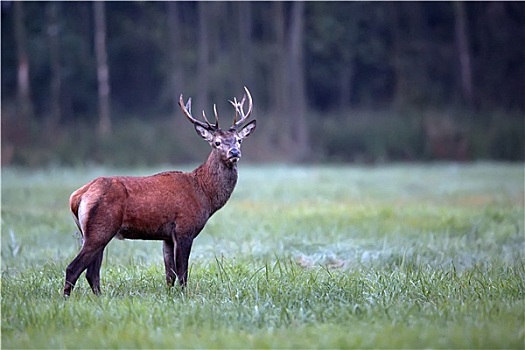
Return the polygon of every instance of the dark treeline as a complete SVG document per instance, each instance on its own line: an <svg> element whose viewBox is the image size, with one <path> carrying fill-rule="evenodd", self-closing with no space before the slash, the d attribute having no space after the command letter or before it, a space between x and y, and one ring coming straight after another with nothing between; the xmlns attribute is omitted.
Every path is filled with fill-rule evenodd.
<svg viewBox="0 0 525 350"><path fill-rule="evenodd" d="M66 144L80 138L79 127L99 144L106 144L91 161L112 161L100 156L116 145L107 140L125 137L117 130L137 122L165 129L167 117L180 116L177 104L180 93L194 98L194 111L208 110L216 102L221 115L230 116L227 100L242 94L244 84L252 90L259 118L265 120L258 145L271 141L269 154L279 150L282 159L295 160L322 159L355 160L358 154L365 157L393 159L443 158L470 159L475 156L523 160L523 113L525 109L525 4L520 2L16 2L2 1L2 147L4 162L37 164L41 162L30 144L56 154L43 159L67 162ZM477 147L471 124L481 132L492 132L495 145L508 138L507 130L519 130L505 145ZM406 135L403 145L386 145L384 140ZM183 155L168 155L156 161L185 160ZM85 145L84 157L94 156L93 146ZM374 145L383 144L377 154L370 155ZM376 111L391 111L387 118ZM390 130L370 132L375 127ZM507 123L507 128L494 126Z"/></svg>

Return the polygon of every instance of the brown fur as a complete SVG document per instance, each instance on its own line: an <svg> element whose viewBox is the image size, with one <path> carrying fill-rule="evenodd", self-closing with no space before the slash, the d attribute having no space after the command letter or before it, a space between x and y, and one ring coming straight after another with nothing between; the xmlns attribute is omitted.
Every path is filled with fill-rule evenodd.
<svg viewBox="0 0 525 350"><path fill-rule="evenodd" d="M196 127L198 133L209 142L213 148L206 162L190 173L171 171L143 177L130 177L122 176L97 178L75 191L70 197L70 207L75 221L83 236L83 245L78 255L67 267L64 295L69 296L82 271L87 269L86 277L94 293L100 294L100 270L105 246L115 237L122 239L162 240L166 277L169 286L173 286L175 279L184 287L187 281L188 260L194 238L200 233L209 218L227 202L233 191L237 181L237 161L240 157L240 142L255 129L255 119L238 132L235 128L225 132L219 129Z"/></svg>

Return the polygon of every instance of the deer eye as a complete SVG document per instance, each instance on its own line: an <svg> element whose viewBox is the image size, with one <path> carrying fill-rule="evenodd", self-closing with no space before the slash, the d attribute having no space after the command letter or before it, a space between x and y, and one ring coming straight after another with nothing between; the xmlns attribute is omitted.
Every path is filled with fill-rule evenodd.
<svg viewBox="0 0 525 350"><path fill-rule="evenodd" d="M214 143L216 147L219 147L221 144L221 142L218 138Z"/></svg>

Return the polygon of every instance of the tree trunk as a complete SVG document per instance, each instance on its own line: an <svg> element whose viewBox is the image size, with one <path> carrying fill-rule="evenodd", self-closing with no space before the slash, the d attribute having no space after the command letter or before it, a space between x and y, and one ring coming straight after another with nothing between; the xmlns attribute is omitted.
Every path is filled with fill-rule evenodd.
<svg viewBox="0 0 525 350"><path fill-rule="evenodd" d="M395 82L394 105L397 107L403 107L410 104L420 104L427 100L426 91L426 87L433 84L429 75L429 70L433 68L428 65L430 55L427 43L428 31L428 27L422 2L405 3L403 2L392 2L387 5L391 13L391 28L393 40L394 69L395 73Z"/></svg>
<svg viewBox="0 0 525 350"><path fill-rule="evenodd" d="M271 109L271 113L274 119L273 124L274 128L271 132L277 135L277 141L280 149L285 153L289 153L292 147L291 142L289 117L287 114L288 91L287 86L287 64L286 57L287 53L285 29L285 14L284 3L281 1L272 2L273 7L271 13L273 20L274 35L273 60L273 64L271 64L273 76L272 83Z"/></svg>
<svg viewBox="0 0 525 350"><path fill-rule="evenodd" d="M473 107L474 101L474 95L472 79L472 70L470 53L469 48L469 41L466 12L464 3L460 1L453 1L455 22L455 31L458 54L460 70L460 82L462 94L467 106Z"/></svg>
<svg viewBox="0 0 525 350"><path fill-rule="evenodd" d="M14 21L15 37L17 52L17 110L18 116L23 123L27 122L33 115L33 107L31 97L29 74L29 63L26 44L26 33L24 21L24 11L23 6L26 6L20 1L14 1Z"/></svg>
<svg viewBox="0 0 525 350"><path fill-rule="evenodd" d="M392 2L387 4L388 7L391 13L391 21L390 23L392 35L392 42L393 62L395 77L395 86L393 94L393 104L398 108L405 105L406 101L405 97L405 93L408 84L406 74L404 52L404 41L403 34L400 27L401 13L399 8L402 4Z"/></svg>
<svg viewBox="0 0 525 350"><path fill-rule="evenodd" d="M238 18L239 22L238 26L239 30L239 39L240 44L239 47L240 51L239 56L241 70L240 74L240 80L242 84L250 88L254 85L254 75L252 47L252 4L247 1L241 1L237 3L238 5L239 16Z"/></svg>
<svg viewBox="0 0 525 350"><path fill-rule="evenodd" d="M354 71L353 62L348 62L343 68L340 73L341 73L340 77L339 86L339 102L338 104L339 110L343 112L352 107L352 102L351 100L353 91L354 81Z"/></svg>
<svg viewBox="0 0 525 350"><path fill-rule="evenodd" d="M180 94L184 91L184 75L182 55L183 49L183 39L181 21L181 17L179 13L180 7L176 1L167 1L168 22L170 46L169 52L171 65L170 70L171 74L170 89L169 95L172 96L173 110L174 115L179 114L179 107L178 103Z"/></svg>
<svg viewBox="0 0 525 350"><path fill-rule="evenodd" d="M295 160L304 160L307 156L309 152L308 141L308 135L306 115L306 104L304 76L304 54L303 45L304 23L304 1L298 1L292 2L291 19L288 44L289 42L288 77L287 87L289 90L287 105L288 118L293 118L293 122L290 123L290 133L293 138L294 144L294 156Z"/></svg>
<svg viewBox="0 0 525 350"><path fill-rule="evenodd" d="M61 87L62 83L61 70L60 39L59 35L60 29L58 20L59 6L60 6L58 2L49 2L47 5L47 32L49 49L51 72L50 88L51 92L51 110L46 122L46 128L49 132L53 132L60 122L62 113L61 108Z"/></svg>
<svg viewBox="0 0 525 350"><path fill-rule="evenodd" d="M196 89L197 101L196 105L199 110L203 109L208 105L209 93L209 62L210 52L209 48L210 44L208 22L210 19L210 9L209 7L212 3L201 1L198 4L198 14L199 28L198 49L197 76L197 85Z"/></svg>
<svg viewBox="0 0 525 350"><path fill-rule="evenodd" d="M111 133L110 102L109 68L107 63L106 40L106 27L105 2L101 1L93 1L95 26L95 49L97 65L98 95L99 118L98 135L103 138L108 137Z"/></svg>

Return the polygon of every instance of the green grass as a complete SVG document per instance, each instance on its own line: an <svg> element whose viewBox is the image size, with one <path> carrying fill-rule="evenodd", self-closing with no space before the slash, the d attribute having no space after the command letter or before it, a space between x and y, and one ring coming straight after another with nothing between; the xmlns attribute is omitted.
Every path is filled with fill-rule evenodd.
<svg viewBox="0 0 525 350"><path fill-rule="evenodd" d="M102 174L149 174L163 169L116 170L103 168L30 170L7 168L2 169L2 299L2 348L489 348L525 348L524 168L523 164L479 163L471 164L393 165L378 167L332 166L256 166L241 163L239 184L229 203L210 220L193 246L189 284L186 291L165 288L161 242L115 241L108 246L102 268L102 297L95 297L82 276L69 301L61 298L65 268L78 252L79 244L67 205L69 193L87 181Z"/></svg>

